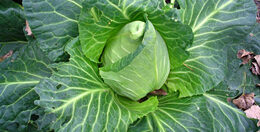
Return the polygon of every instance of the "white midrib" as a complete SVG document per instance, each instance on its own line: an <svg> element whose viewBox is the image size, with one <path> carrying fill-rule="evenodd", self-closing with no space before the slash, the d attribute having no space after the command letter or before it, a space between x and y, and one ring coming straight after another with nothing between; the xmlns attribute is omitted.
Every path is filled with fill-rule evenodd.
<svg viewBox="0 0 260 132"><path fill-rule="evenodd" d="M72 0L66 0L69 2L74 4L80 8L82 8L82 6L76 2Z"/></svg>
<svg viewBox="0 0 260 132"><path fill-rule="evenodd" d="M210 94L205 94L207 93L204 94L202 95L209 99L215 102L225 106L226 107L236 112L237 113L244 115L243 114L243 113L237 109L236 109L231 106L216 98L212 97L212 95Z"/></svg>
<svg viewBox="0 0 260 132"><path fill-rule="evenodd" d="M0 83L0 85L13 85L26 84L36 84L40 82L38 81L22 81L20 82L10 82Z"/></svg>
<svg viewBox="0 0 260 132"><path fill-rule="evenodd" d="M195 32L203 26L208 20L222 9L226 7L232 3L233 1L234 0L230 0L224 4L217 9L212 12L206 17L204 17L206 18L202 20L204 21L202 21L197 25L196 26L194 25L192 29L193 29L193 32Z"/></svg>
<svg viewBox="0 0 260 132"><path fill-rule="evenodd" d="M79 95L75 97L70 99L65 103L61 106L57 108L52 111L54 113L64 108L66 108L66 107L74 102L75 102L87 95L92 94L98 92L102 92L109 91L109 89L96 89L94 90L90 90Z"/></svg>

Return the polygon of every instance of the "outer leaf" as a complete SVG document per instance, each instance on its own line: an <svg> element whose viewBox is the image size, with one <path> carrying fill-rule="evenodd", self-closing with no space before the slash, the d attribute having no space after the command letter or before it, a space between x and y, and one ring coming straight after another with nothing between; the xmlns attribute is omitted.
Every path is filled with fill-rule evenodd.
<svg viewBox="0 0 260 132"><path fill-rule="evenodd" d="M81 9L81 2L84 0L24 0L23 3L27 20L29 21L29 24L32 31L40 45L40 48L47 52L48 56L51 60L55 60L64 53L63 49L65 44L74 37L78 36L78 26L77 28L79 14Z"/></svg>
<svg viewBox="0 0 260 132"><path fill-rule="evenodd" d="M19 51L19 55L6 71L0 75L0 128L10 131L17 131L17 130L21 131L25 128L29 121L34 110L39 107L34 105L34 100L38 99L38 96L34 90L34 86L39 83L40 79L50 76L51 70L47 66L50 62L43 54L36 45L35 42L24 47Z"/></svg>
<svg viewBox="0 0 260 132"><path fill-rule="evenodd" d="M45 109L41 107L40 107L34 111L31 117L30 124L29 123L25 130L27 132L27 131L29 132L33 131L34 132L48 132L53 130L50 127L51 123L56 119L54 115L55 114L49 114L45 113ZM39 99L38 97L37 99Z"/></svg>
<svg viewBox="0 0 260 132"><path fill-rule="evenodd" d="M189 53L186 50L186 48L191 46L193 39L193 35L192 31L190 27L186 25L184 25L180 22L179 13L176 9L168 9L170 10L166 10L163 14L160 14L160 12L155 13L151 16L149 18L150 22L151 21L155 28L160 34L163 38L167 46L168 51L171 65L171 68L176 68L182 66L183 66L183 62L189 57Z"/></svg>
<svg viewBox="0 0 260 132"><path fill-rule="evenodd" d="M178 56L172 54L175 50L182 51L184 50L179 47L181 46L185 47L190 44L193 36L190 28L178 22L175 22L172 17L172 13L178 15L174 12L168 14L161 9L160 6L162 1L158 0L139 0L135 1L129 0L124 0L120 1L116 0L89 0L83 3L83 8L81 13L79 27L80 36L80 40L82 44L82 48L85 55L93 61L95 62L99 62L99 58L108 39L120 30L126 24L136 20L140 20L144 21L143 16L144 14L148 14L148 18L155 26L155 28L161 35L166 42L170 54L170 58L174 57L172 62L177 63L176 58L183 61L183 57L185 59L181 54Z"/></svg>
<svg viewBox="0 0 260 132"><path fill-rule="evenodd" d="M258 24L257 24L254 29L247 37L245 40L240 42L241 43L235 43L227 47L228 49L228 70L225 79L230 89L234 90L238 90L242 93L244 89L246 93L249 93L254 92L256 96L256 98L255 96L257 102L260 103L260 88L255 86L257 85L256 84L260 83L260 80L258 76L253 75L249 68L252 67L248 64L244 65L241 66L241 60L237 58L236 53L237 55L238 50L243 49L254 52L256 54L260 54L260 25Z"/></svg>
<svg viewBox="0 0 260 132"><path fill-rule="evenodd" d="M92 62L83 55L78 38L76 38L69 43L66 49L71 56L69 63L62 63L55 65L59 72L55 72L51 78L43 81L40 84L36 89L37 92L40 96L40 100L35 102L41 106L45 107L47 112L56 114L56 120L53 122L52 127L56 131L93 131L97 132L102 131L127 131L128 125L140 117L156 109L158 103L157 98L154 97L142 103L134 102L114 94L112 90L106 85L102 81L98 74L98 68L97 64Z"/></svg>
<svg viewBox="0 0 260 132"><path fill-rule="evenodd" d="M138 121L133 125L129 128L129 132L133 132L137 131L140 132L144 131L163 132L175 132L193 131L200 132L204 131L211 132L218 132L222 131L235 132L252 132L257 130L255 122L247 118L243 112L231 106L227 102L227 96L233 96L237 94L229 91L222 91L218 90L216 91L212 91L203 95L190 97L186 98L178 98L176 94L159 98L159 106L158 110L150 114L146 117Z"/></svg>
<svg viewBox="0 0 260 132"><path fill-rule="evenodd" d="M1 29L0 34L0 44L4 43L2 42L19 41L25 41L26 39L23 32L23 26L25 26L25 21L22 7L14 2L9 0L1 0L0 3L0 25Z"/></svg>
<svg viewBox="0 0 260 132"><path fill-rule="evenodd" d="M255 13L256 9L253 1L243 0L216 0L218 1L210 0L179 0L180 5L182 9L182 13L181 17L183 22L191 26L194 33L194 41L191 47L186 50L190 53L189 58L184 62L185 66L174 69L172 69L169 76L167 85L171 91L180 91L180 96L182 97L194 95L203 93L208 90L215 86L224 79L225 71L226 57L227 57L225 48L224 47L229 44L237 43L241 40L243 40L250 31L255 22Z"/></svg>

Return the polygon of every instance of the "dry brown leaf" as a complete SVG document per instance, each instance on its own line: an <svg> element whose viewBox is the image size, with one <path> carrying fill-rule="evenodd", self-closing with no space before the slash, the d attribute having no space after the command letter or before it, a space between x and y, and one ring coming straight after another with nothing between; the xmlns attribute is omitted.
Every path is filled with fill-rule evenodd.
<svg viewBox="0 0 260 132"><path fill-rule="evenodd" d="M0 58L0 62L1 62L7 58L10 58L8 57L12 56L13 52L11 49L8 53L1 57Z"/></svg>
<svg viewBox="0 0 260 132"><path fill-rule="evenodd" d="M256 55L256 57L255 55L252 61L252 67L249 69L251 70L253 74L258 75L260 75L260 55Z"/></svg>
<svg viewBox="0 0 260 132"><path fill-rule="evenodd" d="M255 62L252 62L252 67L249 69L251 70L253 74L258 75L260 75L260 69L259 65Z"/></svg>
<svg viewBox="0 0 260 132"><path fill-rule="evenodd" d="M29 26L29 24L27 20L26 21L26 26L25 30L27 33L27 35L31 36L32 34L32 32Z"/></svg>
<svg viewBox="0 0 260 132"><path fill-rule="evenodd" d="M257 7L257 11L256 20L259 24L260 22L260 0L254 0Z"/></svg>
<svg viewBox="0 0 260 132"><path fill-rule="evenodd" d="M245 112L247 117L250 118L258 119L257 127L258 126L260 126L260 107L258 105L254 105L252 106L247 110Z"/></svg>
<svg viewBox="0 0 260 132"><path fill-rule="evenodd" d="M242 59L243 63L242 61L242 64L245 64L248 63L252 58L253 60L254 54L253 52L249 52L243 49L241 50L239 50L237 54L237 58Z"/></svg>
<svg viewBox="0 0 260 132"><path fill-rule="evenodd" d="M260 55L256 55L254 58L254 59L257 63L259 67L260 65Z"/></svg>
<svg viewBox="0 0 260 132"><path fill-rule="evenodd" d="M249 55L253 55L254 53L253 52L249 52L243 49L242 49L238 51L237 56L240 60L241 58Z"/></svg>
<svg viewBox="0 0 260 132"><path fill-rule="evenodd" d="M233 100L232 102L240 109L245 110L249 108L255 103L254 98L254 93L249 93L251 94L243 94L238 98Z"/></svg>
<svg viewBox="0 0 260 132"><path fill-rule="evenodd" d="M165 95L163 96L167 95L167 92L162 89L158 89L160 90L156 90L149 93L149 94L154 95Z"/></svg>

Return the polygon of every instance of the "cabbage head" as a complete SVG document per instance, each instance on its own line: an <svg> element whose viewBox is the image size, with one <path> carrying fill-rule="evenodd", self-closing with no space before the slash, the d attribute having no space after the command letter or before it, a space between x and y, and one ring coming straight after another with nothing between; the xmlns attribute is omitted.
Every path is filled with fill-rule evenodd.
<svg viewBox="0 0 260 132"><path fill-rule="evenodd" d="M168 76L170 69L170 63L167 48L165 43L163 39L159 33L155 29L151 22L134 21L125 25L117 34L113 36L108 40L102 56L102 62L104 67L100 68L100 74L106 84L110 86L114 91L120 95L127 97L133 100L138 100L146 95L150 92L154 90L160 89L166 80Z"/></svg>

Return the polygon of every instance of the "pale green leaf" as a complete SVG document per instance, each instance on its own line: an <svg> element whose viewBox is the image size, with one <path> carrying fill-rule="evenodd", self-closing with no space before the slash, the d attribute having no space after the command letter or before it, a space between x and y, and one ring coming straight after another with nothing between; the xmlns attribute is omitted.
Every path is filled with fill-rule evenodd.
<svg viewBox="0 0 260 132"><path fill-rule="evenodd" d="M148 32L144 29L146 28L146 23L141 21L133 21L133 22L126 24L123 28L122 27L118 33L110 38L109 39L104 49L103 54L101 60L103 65L106 66L115 63L124 57L132 53L141 45L144 38L144 32Z"/></svg>

